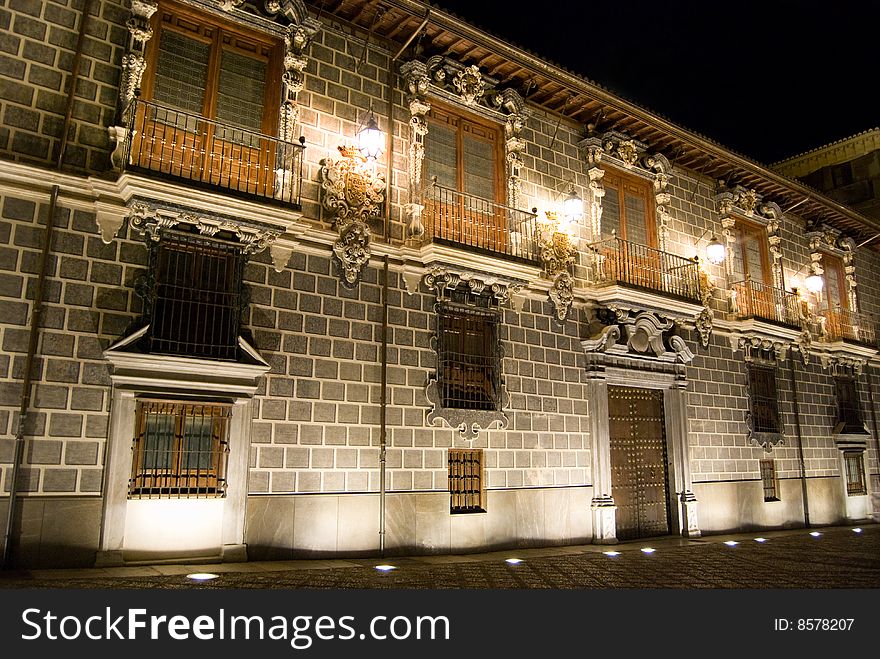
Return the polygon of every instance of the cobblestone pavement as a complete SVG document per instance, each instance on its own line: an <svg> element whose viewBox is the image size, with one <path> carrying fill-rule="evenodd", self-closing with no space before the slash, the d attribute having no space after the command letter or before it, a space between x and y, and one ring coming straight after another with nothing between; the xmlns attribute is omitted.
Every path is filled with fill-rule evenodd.
<svg viewBox="0 0 880 659"><path fill-rule="evenodd" d="M696 540L667 538L608 546L585 546L514 550L472 555L400 557L384 559L396 569L384 573L375 569L378 559L280 561L214 565L160 565L97 569L12 571L0 573L0 589L43 588L89 589L190 589L194 588L283 589L459 589L690 588L880 588L880 524L867 524L857 533L852 526L821 528L817 537L803 529L762 533L766 541L756 542L757 533L707 537ZM217 573L218 578L198 583L185 576L195 571ZM505 560L516 557L523 561L513 565ZM615 557L604 554L610 549L621 552ZM648 546L657 549L653 554L641 551Z"/></svg>

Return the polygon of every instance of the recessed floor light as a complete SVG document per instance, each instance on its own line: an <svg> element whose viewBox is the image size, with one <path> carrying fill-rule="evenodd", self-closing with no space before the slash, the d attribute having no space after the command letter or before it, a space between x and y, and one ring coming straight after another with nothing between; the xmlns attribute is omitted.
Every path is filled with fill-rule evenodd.
<svg viewBox="0 0 880 659"><path fill-rule="evenodd" d="M655 553L656 549L650 547L646 547L641 549L642 552L648 554Z"/></svg>
<svg viewBox="0 0 880 659"><path fill-rule="evenodd" d="M767 541L767 539L762 537L759 537L754 539L756 542L763 543Z"/></svg>
<svg viewBox="0 0 880 659"><path fill-rule="evenodd" d="M621 552L612 550L603 552L606 555L611 557L620 555Z"/></svg>
<svg viewBox="0 0 880 659"><path fill-rule="evenodd" d="M730 546L735 546L739 544L739 542L732 540L727 540L729 541L725 541L724 544Z"/></svg>
<svg viewBox="0 0 880 659"><path fill-rule="evenodd" d="M219 575L211 573L193 573L185 576L189 579L197 581L206 581L218 578Z"/></svg>
<svg viewBox="0 0 880 659"><path fill-rule="evenodd" d="M862 529L860 528L855 528L854 527L853 532L858 533L862 533Z"/></svg>
<svg viewBox="0 0 880 659"><path fill-rule="evenodd" d="M814 537L819 537L822 535L821 533L817 531L814 531L809 534Z"/></svg>
<svg viewBox="0 0 880 659"><path fill-rule="evenodd" d="M523 559L517 558L507 558L509 559L505 559L505 562L509 564L515 565L520 563L524 560Z"/></svg>
<svg viewBox="0 0 880 659"><path fill-rule="evenodd" d="M379 565L375 566L375 569L380 571L385 572L391 571L397 569L396 566L385 564L381 564L383 565Z"/></svg>

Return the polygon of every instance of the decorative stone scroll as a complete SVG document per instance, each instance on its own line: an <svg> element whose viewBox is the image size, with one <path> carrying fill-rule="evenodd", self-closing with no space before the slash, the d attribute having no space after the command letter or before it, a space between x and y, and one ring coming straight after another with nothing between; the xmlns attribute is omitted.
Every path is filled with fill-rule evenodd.
<svg viewBox="0 0 880 659"><path fill-rule="evenodd" d="M281 234L282 230L251 225L212 215L204 215L185 209L151 204L141 201L136 201L131 205L128 219L131 229L141 235L149 242L155 242L160 240L164 231L175 228L179 225L189 225L196 228L201 236L212 237L222 231L232 234L240 243L244 254L256 254L271 246Z"/></svg>
<svg viewBox="0 0 880 659"><path fill-rule="evenodd" d="M694 355L682 337L674 333L674 323L661 315L650 311L633 312L629 310L612 307L597 310L597 318L601 324L599 330L590 339L582 340L581 344L586 353L602 353L635 356L663 362L686 364L693 360Z"/></svg>
<svg viewBox="0 0 880 659"><path fill-rule="evenodd" d="M320 175L323 207L331 213L339 238L333 245L333 253L341 267L344 283L353 287L358 281L363 267L369 260L371 253L370 247L371 235L367 222L368 218L377 216L385 199L385 180L354 148L340 147L341 159L326 158L321 161Z"/></svg>
<svg viewBox="0 0 880 659"><path fill-rule="evenodd" d="M434 292L438 304L450 301L453 293L460 287L475 295L486 295L491 297L495 305L499 307L509 306L514 296L525 287L525 282L505 279L490 275L471 271L455 271L443 266L434 266L424 275L423 280L426 286Z"/></svg>

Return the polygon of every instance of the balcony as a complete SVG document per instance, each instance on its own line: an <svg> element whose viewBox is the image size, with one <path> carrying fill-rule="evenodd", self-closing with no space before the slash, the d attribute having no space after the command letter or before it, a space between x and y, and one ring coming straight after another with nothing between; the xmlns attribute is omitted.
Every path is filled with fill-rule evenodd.
<svg viewBox="0 0 880 659"><path fill-rule="evenodd" d="M616 237L589 245L588 249L592 252L593 283L600 287L615 285L642 290L693 303L701 303L700 273L697 261L624 240Z"/></svg>
<svg viewBox="0 0 880 659"><path fill-rule="evenodd" d="M836 342L841 341L857 343L873 347L878 347L877 341L876 322L869 315L840 308L820 310L819 315L824 325L824 339L829 342Z"/></svg>
<svg viewBox="0 0 880 659"><path fill-rule="evenodd" d="M466 194L434 184L426 190L422 220L425 230L424 241L455 247L466 248L471 251L536 265L539 261L536 239L537 217L535 213L515 209L475 196Z"/></svg>
<svg viewBox="0 0 880 659"><path fill-rule="evenodd" d="M128 130L124 163L127 171L150 173L161 178L266 201L300 209L300 202L304 140L296 144L236 126L221 123L155 103L135 99L128 110Z"/></svg>
<svg viewBox="0 0 880 659"><path fill-rule="evenodd" d="M796 294L749 279L732 284L732 308L736 319L757 319L792 328L801 328L801 322L800 303Z"/></svg>

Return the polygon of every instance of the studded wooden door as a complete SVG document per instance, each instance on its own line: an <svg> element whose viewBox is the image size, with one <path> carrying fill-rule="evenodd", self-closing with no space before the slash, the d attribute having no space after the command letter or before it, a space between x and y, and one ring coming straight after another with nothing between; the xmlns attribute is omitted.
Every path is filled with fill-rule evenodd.
<svg viewBox="0 0 880 659"><path fill-rule="evenodd" d="M618 540L624 540L669 534L668 474L662 391L622 387L609 387L609 412L612 494L617 507L616 532Z"/></svg>

